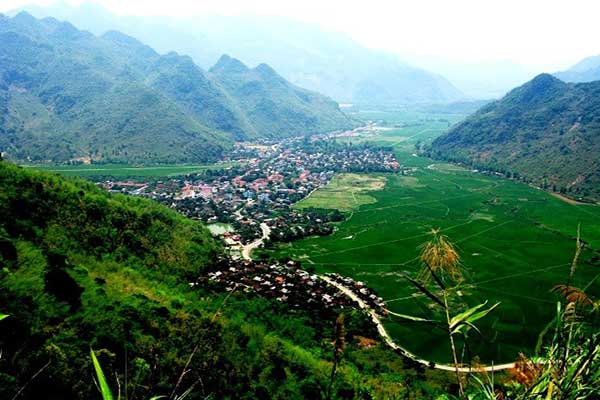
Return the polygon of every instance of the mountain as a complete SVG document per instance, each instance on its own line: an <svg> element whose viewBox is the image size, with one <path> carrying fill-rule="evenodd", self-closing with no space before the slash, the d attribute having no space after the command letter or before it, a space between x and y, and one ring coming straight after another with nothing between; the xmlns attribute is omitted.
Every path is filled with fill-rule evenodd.
<svg viewBox="0 0 600 400"><path fill-rule="evenodd" d="M90 358L90 347L97 355L113 392L128 393L130 398L148 399L160 395L177 398L188 390L187 399L228 398L325 399L330 377L336 314L326 314L315 317L309 310L295 309L274 299L268 300L241 290L227 294L199 278L224 259L223 250L204 226L150 200L106 193L92 183L24 169L0 160L0 314L9 314L0 323L0 347L3 353L0 368L0 399L11 399L18 393L22 399L100 399ZM383 346L360 346L355 343L377 335L367 315L344 308L348 344L343 364L338 368L331 398L364 398L364 392L375 398L415 395L420 398L437 397L450 382L446 377L404 367L405 360Z"/></svg>
<svg viewBox="0 0 600 400"><path fill-rule="evenodd" d="M548 74L542 74L520 87L513 90L502 99L487 105L432 143L431 154L435 157L468 163L477 167L491 169L520 177L526 181L565 192L575 197L596 199L600 198L600 105L600 82L582 83L566 83Z"/></svg>
<svg viewBox="0 0 600 400"><path fill-rule="evenodd" d="M128 55L115 52L109 41L75 29L72 25L51 19L38 20L27 14L22 13L12 19L0 15L0 95L3 118L1 122L0 149L9 158L34 161L49 160L59 162L85 158L104 161L157 162L200 162L216 159L231 140L226 134L212 130L186 113L183 109L160 93L142 82Z"/></svg>
<svg viewBox="0 0 600 400"><path fill-rule="evenodd" d="M250 69L238 60L225 55L209 70L209 76L222 87L229 96L237 100L237 107L251 120L254 131L272 136L295 135L313 131L317 127L322 131L332 131L344 126L349 126L347 118L339 109L338 104L332 100L296 86L289 83L275 72L271 67L263 63L254 68Z"/></svg>
<svg viewBox="0 0 600 400"><path fill-rule="evenodd" d="M567 70L553 74L558 78L567 82L588 82L600 80L600 55L585 58Z"/></svg>
<svg viewBox="0 0 600 400"><path fill-rule="evenodd" d="M70 24L50 18L38 20L24 12L12 18L0 16L0 106L3 110L0 122L0 150L10 159L62 162L75 160L148 163L165 162L204 162L216 159L234 140L262 137L284 136L348 128L354 125L340 110L337 104L324 96L295 87L269 69L266 77L257 69L253 76L233 73L210 74L199 67L188 57L172 52L162 55L133 38L116 31L109 31L99 37L77 29ZM248 93L254 88L259 91L253 95L254 106L249 104Z"/></svg>
<svg viewBox="0 0 600 400"><path fill-rule="evenodd" d="M409 61L442 75L468 96L475 99L497 99L507 94L510 90L527 82L537 75L540 71L536 71L528 67L513 62L509 60L495 60L474 62L451 60L438 57L412 56Z"/></svg>
<svg viewBox="0 0 600 400"><path fill-rule="evenodd" d="M162 52L173 50L190 55L201 67L208 68L224 53L234 56L250 66L266 62L290 81L299 86L325 94L340 102L360 104L394 104L439 103L463 100L467 97L443 77L409 65L390 54L367 48L357 43L345 34L325 30L316 25L281 17L261 16L223 16L209 15L184 18L118 16L95 4L85 3L77 7L62 2L47 7L31 6L24 9L39 17L51 16L68 20L77 26L99 35L109 30L118 30L138 38Z"/></svg>

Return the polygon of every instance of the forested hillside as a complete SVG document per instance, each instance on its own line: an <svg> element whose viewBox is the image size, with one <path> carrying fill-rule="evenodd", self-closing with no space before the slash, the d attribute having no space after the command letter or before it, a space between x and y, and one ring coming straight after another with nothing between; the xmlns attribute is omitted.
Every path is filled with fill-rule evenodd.
<svg viewBox="0 0 600 400"><path fill-rule="evenodd" d="M562 192L574 197L600 199L600 92L600 82L581 83L577 84L566 83L548 74L542 74L526 84L512 91L502 99L487 105L432 143L431 152L433 156L466 163L477 168L490 169L520 178L548 189Z"/></svg>
<svg viewBox="0 0 600 400"><path fill-rule="evenodd" d="M318 94L298 89L281 78L272 69L272 79L261 80L260 91L252 94L254 105L249 108L246 92L256 89L255 81L241 80L234 74L215 81L189 58L172 52L163 56L136 40L118 32L109 32L100 37L78 30L71 25L49 18L38 20L24 12L12 18L0 16L0 148L7 159L62 162L71 161L128 162L146 163L169 162L203 162L217 159L234 139L240 139L320 132L351 127L353 123L339 109L336 103ZM227 91L221 83L225 79L241 90Z"/></svg>
<svg viewBox="0 0 600 400"><path fill-rule="evenodd" d="M95 350L115 392L119 378L121 393L129 393L130 398L148 399L153 395L170 395L188 362L190 371L184 375L176 393L192 388L190 399L222 398L307 398L316 399L325 397L329 386L336 314L326 318L312 318L309 313L238 291L229 296L206 285L189 286L221 258L222 250L203 226L149 200L107 194L90 183L62 178L55 175L25 170L0 161L0 313L10 315L0 322L0 398L10 398L24 386L23 398L42 399L98 399L89 352L91 347ZM376 337L362 313L346 310L345 337L348 344L333 387L332 398L358 398L429 397L443 389L444 376L420 370L405 369L401 358L379 345L367 348L358 347L355 335Z"/></svg>
<svg viewBox="0 0 600 400"><path fill-rule="evenodd" d="M62 3L57 3L47 6L29 6L22 8L37 16L49 16L68 20L80 28L99 34L112 30L118 30L138 38L161 52L173 50L190 55L201 67L210 68L224 52L250 65L267 63L288 80L299 86L325 94L340 102L368 105L400 105L430 103L443 103L463 100L468 97L444 77L406 62L394 54L368 48L358 43L346 34L323 29L317 25L278 16L240 15L199 15L182 18L159 16L153 18L115 15L97 3L83 3L78 6Z"/></svg>
<svg viewBox="0 0 600 400"><path fill-rule="evenodd" d="M117 53L108 41L77 30L73 26L50 19L39 21L25 13L12 18L0 17L0 94L3 119L0 125L0 149L6 157L20 160L61 162L77 159L90 159L99 161L164 162L208 161L217 158L231 140L226 134L216 132L192 117L176 104L157 91L141 82L133 64L139 58L134 54Z"/></svg>
<svg viewBox="0 0 600 400"><path fill-rule="evenodd" d="M211 77L222 86L231 98L237 99L237 106L252 124L252 128L256 135L269 136L296 135L314 131L316 126L321 131L330 131L338 129L342 126L350 127L345 115L339 109L337 103L328 98L290 84L267 65L263 63L254 68L250 69L238 60L225 55L209 70Z"/></svg>

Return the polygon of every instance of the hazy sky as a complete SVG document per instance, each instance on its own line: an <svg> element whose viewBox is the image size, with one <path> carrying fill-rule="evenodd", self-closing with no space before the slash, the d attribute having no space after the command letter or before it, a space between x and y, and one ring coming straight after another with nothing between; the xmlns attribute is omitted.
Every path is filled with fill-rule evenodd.
<svg viewBox="0 0 600 400"><path fill-rule="evenodd" d="M464 61L509 60L542 70L553 71L566 68L583 57L600 54L600 0L401 0L159 0L94 0L118 14L187 16L201 14L237 15L241 14L280 15L318 24L328 29L345 32L364 45L387 50L403 56L432 56ZM7 11L30 3L47 4L54 0L0 0L0 11ZM70 3L79 4L82 0L66 0Z"/></svg>

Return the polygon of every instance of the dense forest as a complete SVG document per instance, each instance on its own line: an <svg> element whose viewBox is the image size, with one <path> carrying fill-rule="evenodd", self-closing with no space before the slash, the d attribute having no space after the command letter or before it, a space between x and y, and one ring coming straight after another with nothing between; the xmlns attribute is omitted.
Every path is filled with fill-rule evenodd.
<svg viewBox="0 0 600 400"><path fill-rule="evenodd" d="M112 387L139 399L193 389L188 399L221 398L323 398L327 396L334 356L335 322L337 313L316 318L308 312L290 309L285 304L260 298L243 292L223 293L207 284L191 286L211 266L222 261L222 250L202 225L149 200L105 193L91 183L23 169L6 162L0 162L0 314L10 315L0 322L0 398L10 398L22 389L23 398L63 399L68 398L93 399L100 396L94 384L94 372L89 354L91 348L95 351ZM447 375L405 365L405 361L380 344L361 346L359 337L376 338L376 333L361 312L346 310L343 335L346 347L334 381L331 398L422 398L445 392L450 381ZM177 385L187 363L189 371Z"/></svg>
<svg viewBox="0 0 600 400"><path fill-rule="evenodd" d="M502 99L484 106L476 113L454 127L447 133L433 141L429 155L453 161L462 162L475 168L489 169L518 177L536 185L576 197L595 199L600 198L600 110L600 82L572 84L563 82L549 74L542 74L524 85L513 90Z"/></svg>

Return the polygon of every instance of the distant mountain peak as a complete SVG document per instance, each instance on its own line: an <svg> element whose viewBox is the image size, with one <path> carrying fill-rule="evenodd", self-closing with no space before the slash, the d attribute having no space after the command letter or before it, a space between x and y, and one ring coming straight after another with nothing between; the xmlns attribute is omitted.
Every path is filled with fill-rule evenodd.
<svg viewBox="0 0 600 400"><path fill-rule="evenodd" d="M564 83L563 81L548 73L541 73L535 77L529 82L532 84L542 86L550 85L555 84L559 84Z"/></svg>
<svg viewBox="0 0 600 400"><path fill-rule="evenodd" d="M26 11L20 11L19 13L14 16L14 19L18 21L36 22L37 20L31 14Z"/></svg>
<svg viewBox="0 0 600 400"><path fill-rule="evenodd" d="M288 84L288 82L272 68L272 67L265 63L261 63L256 67L252 70L265 81L269 81L273 83Z"/></svg>
<svg viewBox="0 0 600 400"><path fill-rule="evenodd" d="M270 74L277 75L277 73L272 67L265 63L261 63L256 67L255 68L256 71L265 74Z"/></svg>
<svg viewBox="0 0 600 400"><path fill-rule="evenodd" d="M116 15L98 5L98 2L84 2L79 7L64 3L55 3L49 7L31 6L26 7L36 16L51 15L74 22L76 26L87 29L96 34L101 34L110 29L116 29L139 38L162 54L170 50L177 50L182 54L189 54L199 66L218 74L246 74L248 66L230 57L223 57L215 64L216 60L225 52L252 66L264 62L273 67L281 78L303 88L322 93L339 101L357 104L437 104L463 100L467 97L445 78L418 68L409 67L395 55L365 47L354 41L346 34L324 30L317 25L278 16L221 16L211 15L182 18L164 17L148 20L141 17L125 17ZM265 78L270 75L270 71L264 70ZM257 76L262 75L253 68Z"/></svg>
<svg viewBox="0 0 600 400"><path fill-rule="evenodd" d="M595 56L587 57L565 71L555 73L554 75L566 82L590 82L600 80L600 54Z"/></svg>
<svg viewBox="0 0 600 400"><path fill-rule="evenodd" d="M226 54L223 54L216 63L209 71L213 73L225 72L232 73L241 73L249 71L249 68L241 61Z"/></svg>
<svg viewBox="0 0 600 400"><path fill-rule="evenodd" d="M523 102L532 103L530 102L544 101L555 92L561 91L568 84L548 73L542 73L520 87L516 88L507 95L507 97L518 99L518 101Z"/></svg>

